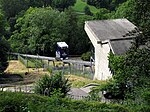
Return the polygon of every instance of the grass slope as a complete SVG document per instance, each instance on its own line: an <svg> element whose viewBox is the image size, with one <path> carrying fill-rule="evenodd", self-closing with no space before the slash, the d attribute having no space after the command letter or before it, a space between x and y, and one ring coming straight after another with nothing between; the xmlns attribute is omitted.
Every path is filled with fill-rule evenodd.
<svg viewBox="0 0 150 112"><path fill-rule="evenodd" d="M4 84L5 83L9 83L8 82L8 78L12 78L9 81L10 83L14 83L13 79L14 81L16 77L18 78L19 76L19 80L17 80L16 79L16 83L18 81L19 84L21 82L19 82L20 80L20 76L22 77L21 80L23 77L23 81L25 79L27 80L23 82L28 83L26 82L31 83L33 83L46 74L50 74L49 73L48 71L43 71L42 67L41 69L40 67L38 72L36 68L29 68L29 72L28 75L25 75L26 72L28 72L28 70L20 61L16 60L10 60L9 63L9 65L5 72L5 75L3 77L6 77L6 81L5 81L1 79L0 80L0 84L2 80ZM86 78L80 77L82 76L73 75L69 74L71 75L65 75L69 80L72 85L72 87L77 88L83 87L84 86L90 83L96 83L100 84L105 83L105 81L91 80ZM58 65L61 63L55 63ZM0 79L2 77L2 76L1 75ZM16 76L17 74L18 76L18 77Z"/></svg>
<svg viewBox="0 0 150 112"><path fill-rule="evenodd" d="M99 11L100 10L95 7L90 5L89 5L85 2L84 2L81 0L77 0L75 5L74 5L73 9L78 12L84 12L84 10L85 6L89 6L90 9L92 13L95 13Z"/></svg>

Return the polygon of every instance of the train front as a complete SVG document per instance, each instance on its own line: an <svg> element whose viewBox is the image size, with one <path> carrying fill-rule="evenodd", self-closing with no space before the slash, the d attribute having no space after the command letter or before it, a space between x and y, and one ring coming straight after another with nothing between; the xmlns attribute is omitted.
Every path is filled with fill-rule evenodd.
<svg viewBox="0 0 150 112"><path fill-rule="evenodd" d="M64 42L57 42L57 46L56 55L56 60L61 60L68 59L68 45Z"/></svg>

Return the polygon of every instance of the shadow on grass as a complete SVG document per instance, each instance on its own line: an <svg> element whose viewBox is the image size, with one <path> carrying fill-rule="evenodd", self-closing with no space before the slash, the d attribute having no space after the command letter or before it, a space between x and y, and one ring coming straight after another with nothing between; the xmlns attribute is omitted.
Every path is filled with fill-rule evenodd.
<svg viewBox="0 0 150 112"><path fill-rule="evenodd" d="M0 84L12 83L16 82L23 81L23 77L19 74L13 74L5 73L1 75L0 76Z"/></svg>

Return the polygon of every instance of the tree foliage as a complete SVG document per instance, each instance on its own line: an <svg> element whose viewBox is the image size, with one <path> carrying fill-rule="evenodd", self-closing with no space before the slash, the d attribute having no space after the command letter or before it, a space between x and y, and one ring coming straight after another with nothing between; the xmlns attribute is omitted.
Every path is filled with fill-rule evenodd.
<svg viewBox="0 0 150 112"><path fill-rule="evenodd" d="M76 0L52 0L52 5L51 6L61 11L65 11L63 10L68 9L69 6L73 6L76 2Z"/></svg>
<svg viewBox="0 0 150 112"><path fill-rule="evenodd" d="M144 41L144 43L148 41L150 41L150 9L149 0L136 0L135 4L134 19L135 22L137 26L138 25L140 29L143 33L145 38L143 41Z"/></svg>
<svg viewBox="0 0 150 112"><path fill-rule="evenodd" d="M23 11L25 12L29 7L43 7L43 6L45 7L50 6L57 9L64 10L64 9L69 7L70 6L75 5L73 4L77 1L75 0L0 0L0 1L2 12L3 10L7 18L14 17L19 13Z"/></svg>
<svg viewBox="0 0 150 112"><path fill-rule="evenodd" d="M140 42L143 44L147 42L148 40L149 42L150 34L150 25L149 27L150 21L150 9L149 0L128 0L128 1L120 5L120 6L117 10L114 16L114 18L126 18L132 22L137 26L138 26L141 31L142 31L144 35L144 39L142 41L144 42Z"/></svg>
<svg viewBox="0 0 150 112"><path fill-rule="evenodd" d="M9 49L9 45L7 41L4 37L4 36L6 33L6 22L4 18L4 16L0 11L0 74L4 72L4 71L7 67L8 66L7 57L7 53Z"/></svg>
<svg viewBox="0 0 150 112"><path fill-rule="evenodd" d="M84 21L86 20L90 20L88 19L92 17L87 16L84 19L77 16L75 12L71 9L64 11L66 12L61 12L54 10L50 8L30 8L25 14L23 17L18 18L17 23L15 26L16 29L11 37L9 41L11 42L11 46L14 52L28 53L33 54L39 54L50 55L54 55L56 42L61 41L67 41L65 42L69 45L70 53L71 54L81 54L87 51L89 43L88 44L89 40L84 30Z"/></svg>
<svg viewBox="0 0 150 112"><path fill-rule="evenodd" d="M0 36L7 34L6 33L6 28L5 30L6 24L6 23L4 15L0 12Z"/></svg>
<svg viewBox="0 0 150 112"><path fill-rule="evenodd" d="M149 108L147 108L149 104L149 100L147 99L145 99L145 97L149 97L150 83L150 78L149 80L150 74L150 64L149 66L150 60L150 51L148 47L140 48L133 47L133 48L128 51L126 55L122 56L116 56L111 53L110 52L109 59L109 66L113 74L113 77L106 86L105 86L102 88L108 92L110 92L114 95L117 95L117 98L121 96L120 95L124 98L125 98L124 102L127 102L135 106L140 105L139 107L143 109L141 110L144 111ZM140 106L144 106L145 108L145 109L142 107ZM141 103L142 102L144 103Z"/></svg>
<svg viewBox="0 0 150 112"><path fill-rule="evenodd" d="M92 16L93 15L92 12L91 12L89 7L87 6L85 6L84 11L86 15L91 15Z"/></svg>
<svg viewBox="0 0 150 112"><path fill-rule="evenodd" d="M50 8L30 8L25 14L23 17L18 18L16 26L15 25L16 29L10 39L11 44L12 48L15 52L30 53L34 54L37 53L44 52L47 54L49 54L55 51L55 45L57 41L65 41L65 40L67 37L66 33L67 33L66 15L62 12L61 14L59 11L53 10Z"/></svg>
<svg viewBox="0 0 150 112"><path fill-rule="evenodd" d="M0 0L0 1L2 12L3 10L7 18L14 17L20 12L24 10L25 12L30 6L35 7L43 6L42 5L42 0Z"/></svg>
<svg viewBox="0 0 150 112"><path fill-rule="evenodd" d="M7 67L8 66L7 57L7 53L9 50L9 45L5 38L4 37L0 37L0 54L1 52L0 57L0 74L4 72L4 71Z"/></svg>
<svg viewBox="0 0 150 112"><path fill-rule="evenodd" d="M112 11L113 9L114 11L117 6L118 8L118 5L128 0L87 0L87 3L90 5L97 6L95 7L101 8L105 8Z"/></svg>
<svg viewBox="0 0 150 112"><path fill-rule="evenodd" d="M102 8L99 10L100 11L96 13L94 17L94 19L99 20L109 19L112 18L113 12L110 13L110 11L104 8Z"/></svg>
<svg viewBox="0 0 150 112"><path fill-rule="evenodd" d="M133 14L135 10L134 11L135 5L135 0L128 0L128 1L123 3L123 4L120 5L120 7L118 7L115 13L114 18L126 18L131 21L134 22L134 15Z"/></svg>
<svg viewBox="0 0 150 112"><path fill-rule="evenodd" d="M67 23L66 23L68 27L68 40L66 42L68 43L69 47L69 53L72 54L76 54L78 55L83 53L87 51L88 49L89 51L89 41L88 37L85 32L84 29L84 22L87 20L91 20L92 18L92 17L87 15L79 16L70 8L69 9L65 11L65 12L67 16Z"/></svg>

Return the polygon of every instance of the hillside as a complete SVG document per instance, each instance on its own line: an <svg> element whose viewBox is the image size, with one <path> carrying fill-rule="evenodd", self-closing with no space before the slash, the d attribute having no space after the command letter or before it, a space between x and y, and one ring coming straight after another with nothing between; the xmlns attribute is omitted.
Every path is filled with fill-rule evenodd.
<svg viewBox="0 0 150 112"><path fill-rule="evenodd" d="M90 5L89 5L85 2L84 2L81 0L77 0L76 4L73 6L73 9L78 12L84 12L85 5L86 6L88 6L89 7L91 12L94 13L96 13L100 10L95 7Z"/></svg>

